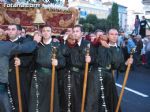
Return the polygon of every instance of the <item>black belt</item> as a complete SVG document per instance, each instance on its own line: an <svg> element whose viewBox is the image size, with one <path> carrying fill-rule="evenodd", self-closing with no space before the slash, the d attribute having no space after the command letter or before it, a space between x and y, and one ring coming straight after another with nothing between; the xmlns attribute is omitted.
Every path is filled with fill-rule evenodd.
<svg viewBox="0 0 150 112"><path fill-rule="evenodd" d="M103 71L110 72L112 70L110 68L104 67L106 68L102 67L98 67L98 71Z"/></svg>
<svg viewBox="0 0 150 112"><path fill-rule="evenodd" d="M51 73L51 69L49 68L41 67L35 70L38 72L44 73L48 74L46 73Z"/></svg>
<svg viewBox="0 0 150 112"><path fill-rule="evenodd" d="M94 69L99 71L103 70L101 71L111 71L111 68L105 67L91 67Z"/></svg>
<svg viewBox="0 0 150 112"><path fill-rule="evenodd" d="M84 70L83 69L76 67L70 67L70 71L76 72L80 72Z"/></svg>

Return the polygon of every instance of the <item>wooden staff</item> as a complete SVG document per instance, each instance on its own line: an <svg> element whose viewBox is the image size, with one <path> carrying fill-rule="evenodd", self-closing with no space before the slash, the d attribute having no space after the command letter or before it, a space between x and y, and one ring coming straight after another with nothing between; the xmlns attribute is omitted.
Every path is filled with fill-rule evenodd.
<svg viewBox="0 0 150 112"><path fill-rule="evenodd" d="M54 110L54 104L53 106L54 100L54 94L55 80L55 65L52 65L52 72L51 85L51 91L50 104L50 112L53 112ZM52 59L56 59L56 47L53 47L52 50Z"/></svg>
<svg viewBox="0 0 150 112"><path fill-rule="evenodd" d="M84 76L83 89L82 99L81 110L81 112L84 112L85 101L86 93L87 82L88 72L89 63L87 62L86 62ZM86 56L89 56L90 48L90 46L88 46L86 50Z"/></svg>
<svg viewBox="0 0 150 112"><path fill-rule="evenodd" d="M128 64L125 74L125 76L122 88L118 102L117 107L115 112L118 112L119 110L119 109L121 102L124 91L128 77L131 65L132 64ZM131 50L130 58L132 58L133 57L134 49Z"/></svg>
<svg viewBox="0 0 150 112"><path fill-rule="evenodd" d="M20 83L19 70L19 66L16 66L15 68L16 74L16 78L17 88L18 98L19 108L19 112L22 112L22 103L21 96ZM16 57L17 57L17 56L16 55Z"/></svg>
<svg viewBox="0 0 150 112"><path fill-rule="evenodd" d="M112 70L112 74L114 78L115 75L115 70Z"/></svg>

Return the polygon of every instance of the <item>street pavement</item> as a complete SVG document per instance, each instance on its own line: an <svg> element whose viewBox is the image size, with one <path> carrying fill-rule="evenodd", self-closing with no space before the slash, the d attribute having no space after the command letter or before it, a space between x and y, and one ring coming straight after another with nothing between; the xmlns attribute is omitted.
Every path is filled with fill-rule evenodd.
<svg viewBox="0 0 150 112"><path fill-rule="evenodd" d="M150 112L150 68L148 69L147 69L142 66L134 68L134 71L130 71L126 86L127 87L124 92L123 97L121 104L122 112ZM118 92L118 96L120 94L122 83L123 85L124 74L126 73L121 73L120 75L119 73L119 78L116 80L116 84Z"/></svg>

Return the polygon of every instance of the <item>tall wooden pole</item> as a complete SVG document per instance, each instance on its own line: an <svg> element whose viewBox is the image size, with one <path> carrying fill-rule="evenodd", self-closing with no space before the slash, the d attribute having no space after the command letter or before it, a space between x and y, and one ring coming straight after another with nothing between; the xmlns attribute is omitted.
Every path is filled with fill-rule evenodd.
<svg viewBox="0 0 150 112"><path fill-rule="evenodd" d="M112 70L112 74L114 78L115 75L115 70Z"/></svg>
<svg viewBox="0 0 150 112"><path fill-rule="evenodd" d="M19 70L19 66L16 66L15 68L16 72L16 76L17 90L18 98L19 108L19 112L22 112L22 103L21 96L20 83Z"/></svg>
<svg viewBox="0 0 150 112"><path fill-rule="evenodd" d="M131 65L132 64L128 64L127 69L125 73L125 76L122 88L118 102L115 112L118 112L119 110L119 109L123 95L126 84L128 77ZM130 56L131 59L133 56L133 54L134 50L132 49Z"/></svg>
<svg viewBox="0 0 150 112"><path fill-rule="evenodd" d="M50 103L50 112L54 112L54 95L55 81L55 65L52 65L52 72L51 85L51 90ZM52 52L52 59L56 59L56 49L57 48L53 47Z"/></svg>
<svg viewBox="0 0 150 112"><path fill-rule="evenodd" d="M90 63L86 62L84 76L83 89L82 99L81 110L81 112L84 112L85 102L86 92L87 84L88 70L89 64ZM89 47L87 47L86 56L90 56L89 55L90 50Z"/></svg>

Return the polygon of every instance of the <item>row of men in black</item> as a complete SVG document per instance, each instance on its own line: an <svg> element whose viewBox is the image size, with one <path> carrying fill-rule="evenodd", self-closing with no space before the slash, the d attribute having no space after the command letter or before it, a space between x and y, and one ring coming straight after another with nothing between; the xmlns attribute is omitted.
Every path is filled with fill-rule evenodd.
<svg viewBox="0 0 150 112"><path fill-rule="evenodd" d="M56 74L55 86L54 107L54 112L65 112L70 111L75 112L79 112L81 108L82 90L84 69L85 65L85 62L89 62L91 64L89 73L88 82L88 87L85 110L88 112L93 112L110 111L114 112L116 107L117 101L117 93L115 85L114 80L111 73L111 69L122 68L122 65L124 65L123 57L122 53L120 49L116 47L116 43L118 34L117 30L113 29L109 30L109 46L113 45L114 47L107 48L100 45L97 47L93 47L91 44L90 56L86 56L86 49L89 42L82 39L82 28L79 24L73 28L73 34L71 38L76 44L70 45L69 41L65 41L67 42L62 44L54 41L51 37L51 28L48 26L43 27L42 32L43 39L33 54L23 54L21 60L21 64L20 69L21 73L21 88L23 107L23 112L34 112L36 111L45 112L49 111L50 99L51 69L51 65L58 65L57 68L58 73ZM15 111L18 112L18 107L16 91L17 91L15 82L15 77L14 68L10 68L9 77L10 89L12 94L13 102L15 107ZM57 49L57 59L50 60L52 56L51 52L54 45ZM100 88L101 84L100 79L100 74L102 74L104 90ZM24 38L18 38L18 43L23 42ZM26 78L32 76L33 75L31 85L30 89L30 78ZM132 60L131 59L126 62L131 64ZM13 24L8 27L15 27ZM31 74L31 72L35 70L35 72ZM57 75L59 79L57 83ZM30 98L29 95L29 89L30 91ZM34 66L30 66L33 64ZM30 101L26 100L30 99ZM26 82L29 81L29 83Z"/></svg>

